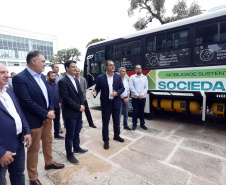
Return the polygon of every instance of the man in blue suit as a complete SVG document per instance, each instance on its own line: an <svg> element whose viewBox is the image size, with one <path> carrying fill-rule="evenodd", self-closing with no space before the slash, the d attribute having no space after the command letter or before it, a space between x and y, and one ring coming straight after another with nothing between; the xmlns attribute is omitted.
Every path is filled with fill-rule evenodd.
<svg viewBox="0 0 226 185"><path fill-rule="evenodd" d="M108 130L111 113L112 114L113 122L114 133L114 137L113 139L120 142L124 142L124 138L123 140L119 135L120 135L120 123L119 118L121 103L120 95L124 92L124 88L125 89L123 85L121 76L118 74L114 73L115 69L113 60L106 60L105 65L106 73L103 74L97 77L95 89L92 96L96 97L99 92L101 91L101 97L100 95L102 114L102 125L103 123L102 133L104 144L104 149L109 149L109 128Z"/></svg>
<svg viewBox="0 0 226 185"><path fill-rule="evenodd" d="M0 185L6 185L6 181L5 177L7 169L8 169L10 176L10 180L12 185L25 185L25 178L24 174L25 164L25 159L24 142L31 144L31 133L28 124L20 107L16 97L12 89L4 86L7 85L9 79L8 72L7 68L2 64L0 64L0 119L1 117L0 126Z"/></svg>
<svg viewBox="0 0 226 185"><path fill-rule="evenodd" d="M40 147L40 140L42 140L42 145L45 162L45 170L54 169L60 169L64 167L64 164L59 164L53 161L52 154L52 120L55 118L53 101L52 101L49 88L48 88L45 77L42 73L46 65L44 56L41 52L37 51L32 51L27 54L27 68L13 78L13 89L19 101L21 107L27 120L31 130L31 134L33 143L29 148L27 154L27 166L28 174L30 181L30 185L40 185L41 183L38 179L38 173L37 169L38 161L38 154Z"/></svg>

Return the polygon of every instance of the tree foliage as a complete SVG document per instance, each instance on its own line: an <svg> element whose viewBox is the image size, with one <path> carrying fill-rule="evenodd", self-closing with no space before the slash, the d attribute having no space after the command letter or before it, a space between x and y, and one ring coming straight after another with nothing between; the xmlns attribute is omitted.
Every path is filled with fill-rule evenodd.
<svg viewBox="0 0 226 185"><path fill-rule="evenodd" d="M76 48L72 48L70 49L63 49L58 51L57 54L52 57L49 61L52 63L64 64L65 61L70 60L80 61L79 57L81 56L81 52Z"/></svg>
<svg viewBox="0 0 226 185"><path fill-rule="evenodd" d="M107 39L99 38L101 39L95 38L97 39L93 39L85 46L87 47L92 44L95 43L106 40Z"/></svg>
<svg viewBox="0 0 226 185"><path fill-rule="evenodd" d="M189 8L187 5L186 0L178 0L178 1L174 6L172 10L172 16L168 16L168 17L165 16L166 10L164 4L165 4L165 0L129 0L130 2L130 6L128 10L128 15L132 17L135 13L135 11L139 10L139 12L143 11L147 12L145 17L138 18L137 22L133 25L136 30L141 30L146 28L148 24L152 22L154 20L152 19L156 19L162 24L163 24L171 22L185 18L200 14L202 13L201 8L201 7L195 0L190 6Z"/></svg>

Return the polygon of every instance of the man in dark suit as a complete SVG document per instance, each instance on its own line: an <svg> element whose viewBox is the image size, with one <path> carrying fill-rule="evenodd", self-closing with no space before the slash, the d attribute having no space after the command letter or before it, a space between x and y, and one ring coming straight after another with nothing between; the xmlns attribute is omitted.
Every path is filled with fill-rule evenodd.
<svg viewBox="0 0 226 185"><path fill-rule="evenodd" d="M84 149L80 148L80 142L79 135L81 130L82 122L82 113L85 109L84 105L84 101L83 94L80 87L78 79L75 78L76 68L76 61L74 61L70 60L70 61L65 62L64 66L65 66L66 73L65 77L58 82L59 92L59 94L62 99L62 111L63 117L65 121L66 130L65 145L66 150L67 158L71 163L78 164L79 162L74 156L72 150L72 145L74 149L74 152L79 153L84 153L88 151Z"/></svg>
<svg viewBox="0 0 226 185"><path fill-rule="evenodd" d="M32 51L28 53L26 60L27 60L27 68L13 78L13 89L19 101L21 107L27 120L31 130L32 144L29 148L27 154L27 166L28 174L30 181L31 185L39 185L41 184L38 178L38 173L37 169L38 161L38 154L40 147L40 140L42 140L42 145L45 162L45 169L60 169L64 167L64 164L59 164L53 161L52 154L52 119L55 118L53 102L49 93L49 90L44 76L42 73L46 65L44 56L41 52L37 51Z"/></svg>
<svg viewBox="0 0 226 185"><path fill-rule="evenodd" d="M100 95L102 114L102 122L103 124L102 133L104 144L104 149L109 149L109 130L108 130L110 118L111 114L112 114L114 130L114 140L121 142L124 142L124 138L123 140L119 135L120 135L120 123L119 118L121 103L120 95L123 93L124 89L125 89L123 85L121 76L118 74L114 73L115 69L113 60L107 60L105 63L106 73L103 74L97 77L95 89L93 93L93 94L95 98L100 91L101 91L101 97Z"/></svg>
<svg viewBox="0 0 226 185"><path fill-rule="evenodd" d="M5 177L7 169L8 169L10 176L10 180L12 185L25 185L25 178L24 174L25 164L25 159L24 142L31 144L31 132L29 128L28 124L20 107L16 97L12 89L4 86L8 84L9 77L7 68L2 64L0 64L0 119L1 117L0 125L0 185L6 185L6 181Z"/></svg>

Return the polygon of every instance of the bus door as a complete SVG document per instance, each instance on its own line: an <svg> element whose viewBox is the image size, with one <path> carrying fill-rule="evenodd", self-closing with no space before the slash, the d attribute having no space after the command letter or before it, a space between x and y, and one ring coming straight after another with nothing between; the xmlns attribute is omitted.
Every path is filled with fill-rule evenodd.
<svg viewBox="0 0 226 185"><path fill-rule="evenodd" d="M87 63L87 72L86 77L88 85L87 96L87 101L90 103L100 105L100 92L98 95L94 100L94 98L92 94L95 87L96 81L96 79L99 75L104 73L105 71L105 48L103 45L102 47L98 47L90 50L89 52L88 50Z"/></svg>

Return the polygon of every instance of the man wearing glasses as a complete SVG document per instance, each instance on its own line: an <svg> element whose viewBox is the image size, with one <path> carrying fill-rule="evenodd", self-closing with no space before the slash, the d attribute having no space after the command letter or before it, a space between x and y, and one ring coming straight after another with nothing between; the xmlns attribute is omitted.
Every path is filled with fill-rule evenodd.
<svg viewBox="0 0 226 185"><path fill-rule="evenodd" d="M140 65L136 65L135 72L136 70L136 74L131 76L129 80L129 84L131 92L132 102L133 110L133 114L132 121L133 125L132 129L135 130L137 126L137 122L138 114L139 112L140 122L140 127L145 130L147 130L147 127L145 126L144 115L144 109L146 101L146 96L148 88L148 82L147 77L142 74L142 69Z"/></svg>

